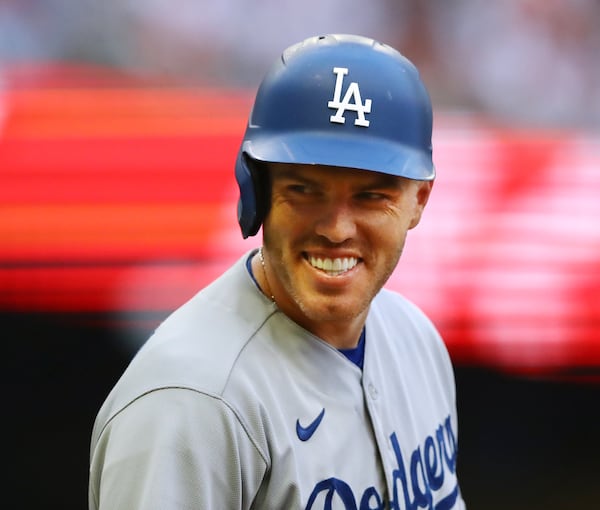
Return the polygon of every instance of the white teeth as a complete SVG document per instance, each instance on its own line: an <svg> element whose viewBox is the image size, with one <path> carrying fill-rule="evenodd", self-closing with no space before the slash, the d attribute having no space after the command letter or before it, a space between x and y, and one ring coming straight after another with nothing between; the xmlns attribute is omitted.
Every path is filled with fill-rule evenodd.
<svg viewBox="0 0 600 510"><path fill-rule="evenodd" d="M325 272L331 276L336 276L345 272L351 269L357 265L358 259L353 257L345 258L337 258L333 259L327 258L324 259L311 256L309 258L309 262L312 266Z"/></svg>

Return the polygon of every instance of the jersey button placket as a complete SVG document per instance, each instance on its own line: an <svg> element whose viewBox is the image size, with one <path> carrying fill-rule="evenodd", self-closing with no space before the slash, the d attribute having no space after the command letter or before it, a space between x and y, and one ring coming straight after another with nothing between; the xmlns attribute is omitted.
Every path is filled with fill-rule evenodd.
<svg viewBox="0 0 600 510"><path fill-rule="evenodd" d="M390 474L395 469L394 465L390 463L389 452L390 444L382 426L380 413L381 409L379 409L385 402L380 399L380 394L376 385L371 381L364 381L364 387L365 399L374 435L374 438L383 475L386 481L387 491L392 490L393 485L390 481Z"/></svg>
<svg viewBox="0 0 600 510"><path fill-rule="evenodd" d="M369 395L372 400L377 400L377 399L379 395L377 388L375 387L373 383L369 383L367 387L367 390Z"/></svg>

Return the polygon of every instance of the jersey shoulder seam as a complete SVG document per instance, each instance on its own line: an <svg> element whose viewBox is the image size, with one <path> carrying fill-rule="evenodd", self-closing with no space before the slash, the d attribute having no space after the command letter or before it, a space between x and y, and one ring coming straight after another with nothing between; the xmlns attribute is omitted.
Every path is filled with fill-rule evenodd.
<svg viewBox="0 0 600 510"><path fill-rule="evenodd" d="M218 401L222 404L232 413L253 446L261 457L267 468L270 466L268 456L263 452L255 438L252 435L248 427L234 406L233 406L219 394L210 393L191 386L174 384L156 387L143 392L130 400L119 409L113 413L103 426L97 436L98 440L112 421L119 415L135 402L150 394L163 390L173 389L186 390Z"/></svg>

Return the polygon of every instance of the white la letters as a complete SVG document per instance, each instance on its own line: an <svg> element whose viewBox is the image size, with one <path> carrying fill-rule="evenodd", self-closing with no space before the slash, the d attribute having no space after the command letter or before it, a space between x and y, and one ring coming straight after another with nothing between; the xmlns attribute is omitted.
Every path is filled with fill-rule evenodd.
<svg viewBox="0 0 600 510"><path fill-rule="evenodd" d="M345 94L342 100L342 88L344 77L349 72L348 68L338 67L334 67L333 71L336 75L336 81L333 100L328 102L328 108L338 109L335 114L330 116L330 122L344 124L346 120L344 116L346 110L356 111L357 117L354 122L355 126L369 127L369 121L365 119L365 113L371 113L371 99L366 99L363 105L358 84L357 82L351 82L348 86Z"/></svg>

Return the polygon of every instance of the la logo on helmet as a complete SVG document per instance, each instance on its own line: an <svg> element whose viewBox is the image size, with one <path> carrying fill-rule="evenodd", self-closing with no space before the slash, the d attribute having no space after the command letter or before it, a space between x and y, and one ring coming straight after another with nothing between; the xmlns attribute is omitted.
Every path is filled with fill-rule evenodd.
<svg viewBox="0 0 600 510"><path fill-rule="evenodd" d="M333 100L328 102L328 107L337 109L335 115L330 115L330 122L344 124L346 120L344 116L346 110L355 111L357 116L354 122L355 126L369 127L370 121L365 119L365 113L371 113L372 99L366 99L363 105L358 84L357 82L351 82L348 86L343 98L341 100L344 77L349 72L348 68L338 67L334 67L333 72L336 76L336 81Z"/></svg>

